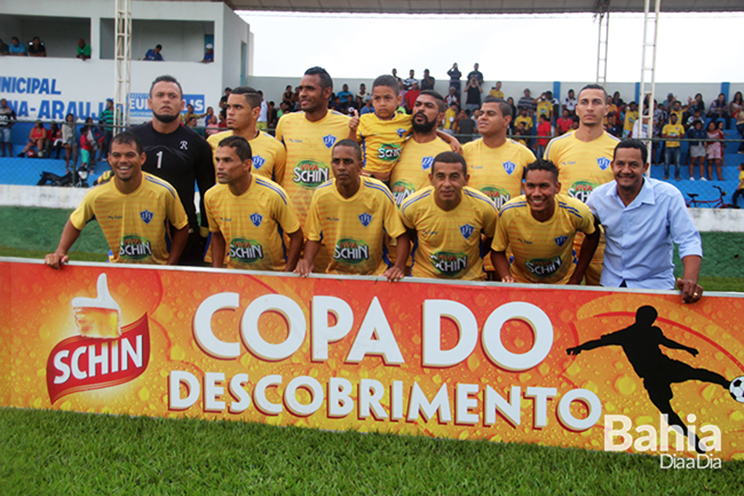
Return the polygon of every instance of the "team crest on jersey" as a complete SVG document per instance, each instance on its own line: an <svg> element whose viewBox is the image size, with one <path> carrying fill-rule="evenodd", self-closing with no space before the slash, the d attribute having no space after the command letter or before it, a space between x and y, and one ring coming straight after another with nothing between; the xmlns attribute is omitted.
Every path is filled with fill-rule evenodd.
<svg viewBox="0 0 744 496"><path fill-rule="evenodd" d="M422 168L425 171L429 170L432 166L434 161L434 157L433 156L429 156L427 157L423 157L421 162Z"/></svg>
<svg viewBox="0 0 744 496"><path fill-rule="evenodd" d="M336 141L336 137L332 135L328 135L324 137L323 136L323 141L326 147L330 148L334 145Z"/></svg>
<svg viewBox="0 0 744 496"><path fill-rule="evenodd" d="M258 228L261 224L263 217L263 216L257 213L253 213L255 214L250 215L250 219L253 224Z"/></svg>
<svg viewBox="0 0 744 496"><path fill-rule="evenodd" d="M400 138L401 138L405 135L406 131L406 129L400 128L396 130L396 131Z"/></svg>
<svg viewBox="0 0 744 496"><path fill-rule="evenodd" d="M154 215L153 213L147 210L145 210L140 212L140 216L143 221L146 223L144 224L149 224L151 221Z"/></svg>
<svg viewBox="0 0 744 496"><path fill-rule="evenodd" d="M602 158L597 158L597 163L600 169L604 171L605 170L609 167L611 162L609 158L604 157L600 157Z"/></svg>
<svg viewBox="0 0 744 496"><path fill-rule="evenodd" d="M554 239L554 240L557 245L557 246L562 247L565 243L567 239L567 237L565 236L560 236Z"/></svg>
<svg viewBox="0 0 744 496"><path fill-rule="evenodd" d="M513 173L516 168L516 164L510 161L507 161L502 164L505 171L510 175Z"/></svg>
<svg viewBox="0 0 744 496"><path fill-rule="evenodd" d="M460 231L464 238L467 239L471 236L474 231L474 227L473 226L469 224L464 224L466 225L460 226Z"/></svg>
<svg viewBox="0 0 744 496"><path fill-rule="evenodd" d="M359 214L359 219L363 226L366 227L371 223L372 217L371 215L366 212L360 215Z"/></svg>
<svg viewBox="0 0 744 496"><path fill-rule="evenodd" d="M254 155L252 160L253 166L255 169L259 169L264 165L265 161L265 159L258 155Z"/></svg>
<svg viewBox="0 0 744 496"><path fill-rule="evenodd" d="M180 149L183 150L188 150L188 143L186 140L182 140L180 143Z"/></svg>

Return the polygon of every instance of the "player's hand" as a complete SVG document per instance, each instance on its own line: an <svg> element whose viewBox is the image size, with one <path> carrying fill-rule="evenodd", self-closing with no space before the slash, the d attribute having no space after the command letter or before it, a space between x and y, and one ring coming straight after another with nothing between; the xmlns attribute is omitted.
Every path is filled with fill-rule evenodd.
<svg viewBox="0 0 744 496"><path fill-rule="evenodd" d="M580 347L571 347L573 348L568 348L566 351L568 355L575 355L573 356L580 354L582 350L581 351Z"/></svg>
<svg viewBox="0 0 744 496"><path fill-rule="evenodd" d="M303 258L299 260L295 269L293 272L301 277L307 277L312 271L314 267L313 263L308 261Z"/></svg>
<svg viewBox="0 0 744 496"><path fill-rule="evenodd" d="M676 286L682 293L682 299L683 303L694 303L700 300L703 294L703 287L691 280L678 278L676 282Z"/></svg>
<svg viewBox="0 0 744 496"><path fill-rule="evenodd" d="M45 264L57 270L61 269L62 265L67 263L70 257L65 254L54 252L46 255L44 260Z"/></svg>
<svg viewBox="0 0 744 496"><path fill-rule="evenodd" d="M452 151L461 155L463 154L463 150L461 145L459 141L455 138L453 137L449 144L450 144Z"/></svg>
<svg viewBox="0 0 744 496"><path fill-rule="evenodd" d="M360 119L358 110L354 109L351 118L349 122L349 127L352 131L356 131L359 127Z"/></svg>
<svg viewBox="0 0 744 496"><path fill-rule="evenodd" d="M517 282L515 278L511 275L507 275L501 278L501 282L506 283L515 283Z"/></svg>
<svg viewBox="0 0 744 496"><path fill-rule="evenodd" d="M394 266L387 269L382 275L387 279L388 282L396 282L402 279L405 275L404 271L398 267Z"/></svg>

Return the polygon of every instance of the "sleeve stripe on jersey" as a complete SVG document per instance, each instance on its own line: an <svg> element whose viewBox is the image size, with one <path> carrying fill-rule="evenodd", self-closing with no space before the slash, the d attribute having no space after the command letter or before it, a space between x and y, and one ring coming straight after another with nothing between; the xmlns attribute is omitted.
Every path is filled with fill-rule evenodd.
<svg viewBox="0 0 744 496"><path fill-rule="evenodd" d="M560 202L559 203L559 208L561 208L566 210L570 213L575 215L579 218L583 218L579 212L579 210L573 207L571 207L564 203Z"/></svg>
<svg viewBox="0 0 744 496"><path fill-rule="evenodd" d="M329 186L333 184L333 180L329 180L324 183L320 184L316 189L316 191Z"/></svg>
<svg viewBox="0 0 744 496"><path fill-rule="evenodd" d="M496 210L495 206L491 200L483 194L466 190L462 191L468 196L482 201L486 203L494 210Z"/></svg>
<svg viewBox="0 0 744 496"><path fill-rule="evenodd" d="M404 213L407 208L414 203L418 201L426 198L430 196L432 191L433 190L430 190L418 196L416 196L410 197L404 202L401 208L401 212Z"/></svg>
<svg viewBox="0 0 744 496"><path fill-rule="evenodd" d="M501 211L499 212L499 216L500 216L506 211L510 209L517 208L522 208L528 205L526 201L519 201L521 202L516 202L508 204L502 207Z"/></svg>
<svg viewBox="0 0 744 496"><path fill-rule="evenodd" d="M272 190L279 194L279 195L285 204L285 206L288 202L286 197L283 192L279 189L278 189L273 185L266 181L254 175L253 177L256 179L257 183Z"/></svg>
<svg viewBox="0 0 744 496"><path fill-rule="evenodd" d="M364 183L366 187L377 190L381 191L386 194L389 200L393 203L395 203L395 200L388 188L384 186L380 186L375 184L369 183L365 181Z"/></svg>
<svg viewBox="0 0 744 496"><path fill-rule="evenodd" d="M157 180L151 176L147 175L149 176L145 176L146 180L153 183L163 187L169 191L172 195L175 199L176 198L176 194L174 190L171 186L166 183L162 182L159 180Z"/></svg>
<svg viewBox="0 0 744 496"><path fill-rule="evenodd" d="M549 141L547 146L545 150L545 156L548 156L548 154L553 143L567 138L573 134L571 133L564 133L566 134L554 138Z"/></svg>

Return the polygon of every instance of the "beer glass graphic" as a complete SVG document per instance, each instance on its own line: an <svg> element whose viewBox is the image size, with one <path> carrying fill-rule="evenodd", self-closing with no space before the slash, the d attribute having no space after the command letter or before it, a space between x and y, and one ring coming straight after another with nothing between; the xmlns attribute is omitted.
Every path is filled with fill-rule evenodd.
<svg viewBox="0 0 744 496"><path fill-rule="evenodd" d="M73 314L81 335L96 338L116 338L121 334L120 325L120 310L119 306L109 293L106 273L101 273L97 281L97 298L77 297L72 300Z"/></svg>

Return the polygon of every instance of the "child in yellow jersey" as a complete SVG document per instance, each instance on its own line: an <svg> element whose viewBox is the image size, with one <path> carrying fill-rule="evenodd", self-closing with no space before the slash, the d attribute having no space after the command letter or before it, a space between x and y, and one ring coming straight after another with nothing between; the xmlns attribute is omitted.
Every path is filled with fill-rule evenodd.
<svg viewBox="0 0 744 496"><path fill-rule="evenodd" d="M359 116L356 110L349 124L350 129L349 138L358 142L362 149L362 156L363 174L374 177L382 181L388 181L392 169L398 160L406 137L411 133L412 125L412 115L396 112L401 100L397 80L391 75L381 75L373 82L372 97L374 112ZM442 132L438 132L441 138L450 143L456 152L460 149L459 143L454 137Z"/></svg>

